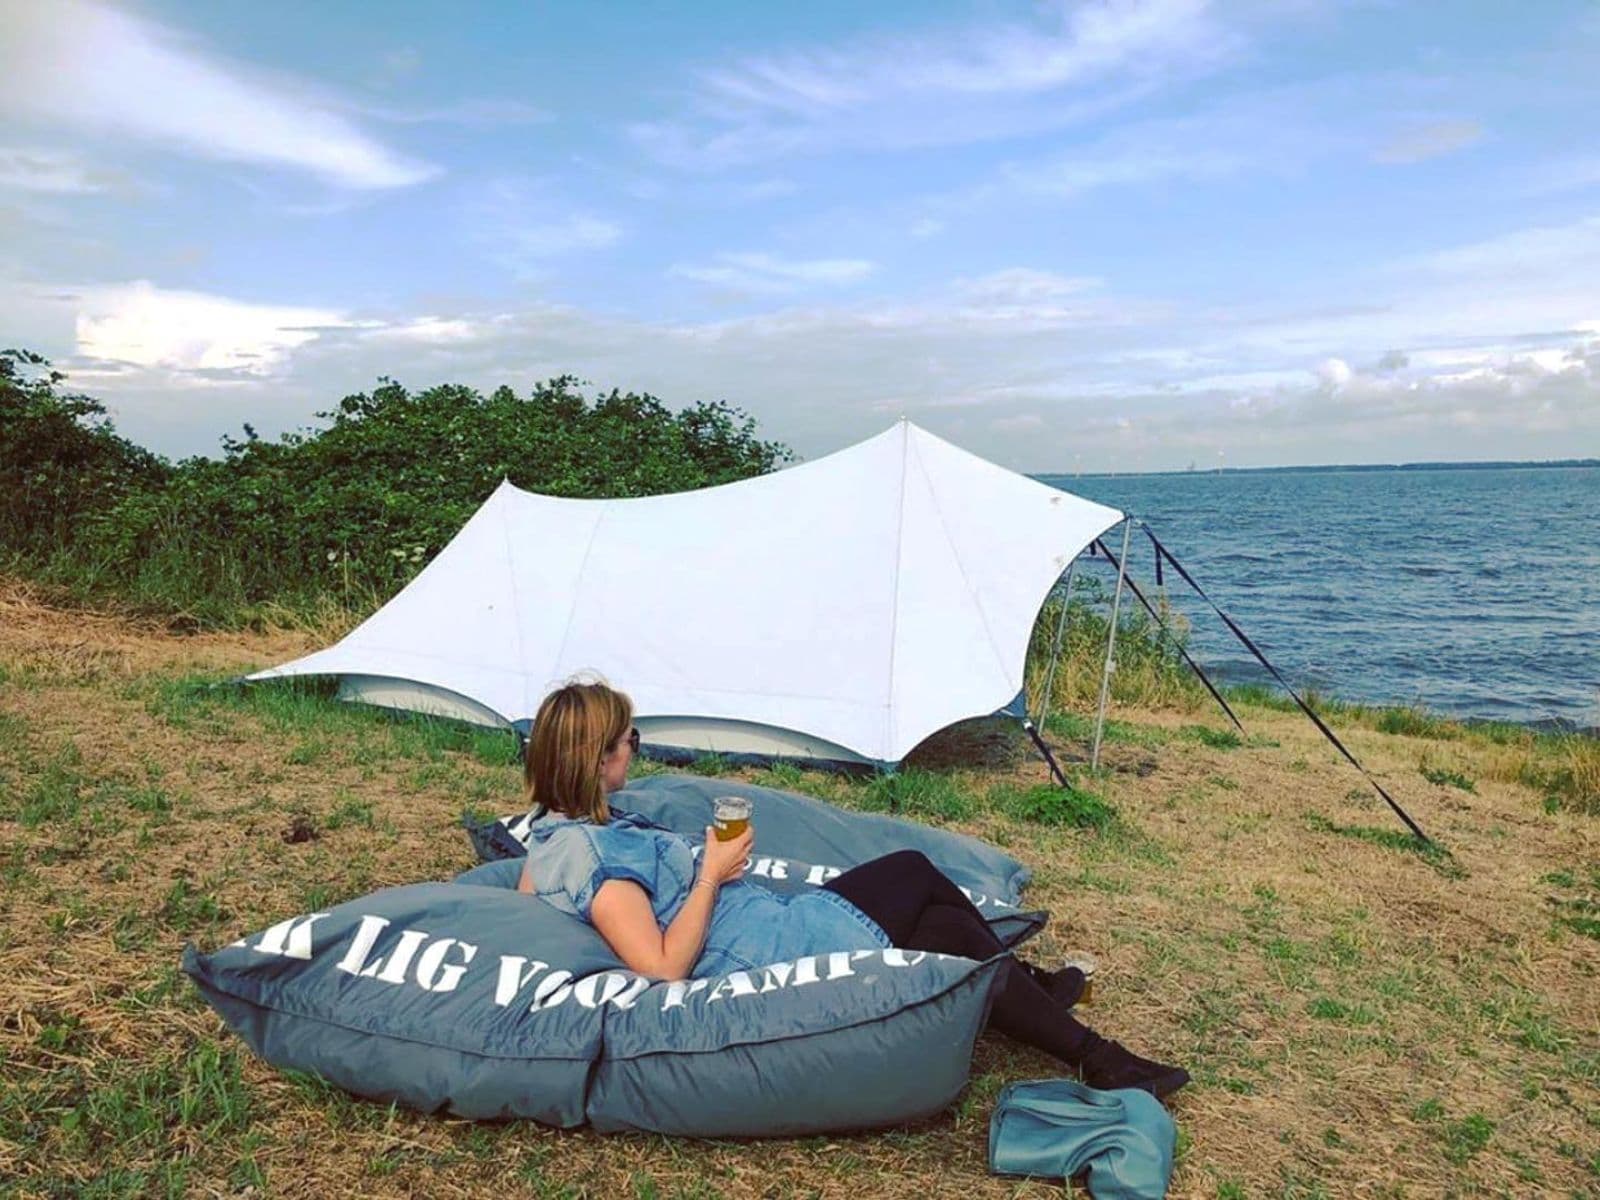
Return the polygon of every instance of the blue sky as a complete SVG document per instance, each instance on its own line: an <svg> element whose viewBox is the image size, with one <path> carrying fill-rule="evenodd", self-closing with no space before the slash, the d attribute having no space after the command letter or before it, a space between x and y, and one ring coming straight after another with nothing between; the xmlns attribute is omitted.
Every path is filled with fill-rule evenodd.
<svg viewBox="0 0 1600 1200"><path fill-rule="evenodd" d="M900 415L1007 466L1033 471L1600 455L1600 10L1590 3L1143 2L730 5L84 3L79 0L0 0L0 340L46 352L112 409L123 432L167 454L209 453L245 420L266 434L296 427L377 377L522 387L559 372L658 395L671 406L723 398L755 414L764 432L812 458L879 431Z"/></svg>

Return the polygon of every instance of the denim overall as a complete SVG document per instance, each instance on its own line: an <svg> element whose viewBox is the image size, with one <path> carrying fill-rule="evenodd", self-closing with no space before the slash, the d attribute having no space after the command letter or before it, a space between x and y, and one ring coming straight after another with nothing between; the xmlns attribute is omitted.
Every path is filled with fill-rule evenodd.
<svg viewBox="0 0 1600 1200"><path fill-rule="evenodd" d="M605 826L546 813L531 824L527 858L535 894L562 911L589 922L591 904L600 885L610 879L628 879L645 889L658 925L665 930L681 909L695 880L698 846L635 815L614 810L612 818ZM704 948L691 973L695 977L713 976L834 951L889 948L892 943L880 927L845 898L820 888L794 896L781 896L754 881L744 879L723 885L717 895Z"/></svg>

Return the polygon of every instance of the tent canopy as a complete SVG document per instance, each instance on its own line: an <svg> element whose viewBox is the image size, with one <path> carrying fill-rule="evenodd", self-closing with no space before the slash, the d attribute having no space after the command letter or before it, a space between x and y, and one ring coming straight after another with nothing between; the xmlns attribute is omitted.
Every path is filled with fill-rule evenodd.
<svg viewBox="0 0 1600 1200"><path fill-rule="evenodd" d="M903 421L884 433L833 455L753 479L699 491L635 499L577 500L526 493L504 482L431 563L391 601L336 645L250 678L336 674L355 686L347 694L398 707L509 721L530 716L549 689L579 671L596 671L632 697L648 741L893 763L937 729L1006 706L1022 689L1025 652L1039 607L1067 564L1123 514L999 468Z"/></svg>

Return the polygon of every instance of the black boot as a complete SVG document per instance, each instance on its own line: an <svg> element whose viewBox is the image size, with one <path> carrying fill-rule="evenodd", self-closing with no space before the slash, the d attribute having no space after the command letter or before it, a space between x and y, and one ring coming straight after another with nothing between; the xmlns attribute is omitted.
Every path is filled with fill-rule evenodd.
<svg viewBox="0 0 1600 1200"><path fill-rule="evenodd" d="M1079 1068L1084 1082L1097 1089L1140 1088L1162 1100L1189 1082L1190 1076L1184 1068L1157 1063L1134 1054L1119 1043L1090 1033L1092 1041L1082 1057Z"/></svg>

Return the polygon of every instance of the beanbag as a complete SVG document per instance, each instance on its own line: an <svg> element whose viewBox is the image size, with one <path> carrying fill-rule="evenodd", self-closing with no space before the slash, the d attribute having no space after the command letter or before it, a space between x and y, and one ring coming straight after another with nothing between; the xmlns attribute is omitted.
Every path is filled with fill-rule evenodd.
<svg viewBox="0 0 1600 1200"><path fill-rule="evenodd" d="M758 851L750 866L750 876L785 894L820 885L845 870L898 849L918 849L963 889L1005 944L1017 945L1044 925L1044 914L1021 910L1021 893L1032 873L1022 862L974 838L892 816L848 811L808 796L735 781L678 774L661 774L640 779L610 796L612 808L634 813L699 845L712 818L712 800L719 795L738 795L752 799ZM525 854L530 821L524 814L467 829L476 851L486 861Z"/></svg>
<svg viewBox="0 0 1600 1200"><path fill-rule="evenodd" d="M472 1118L529 1118L553 1125L705 1136L793 1135L893 1125L930 1116L952 1102L963 1086L1000 964L896 949L824 954L713 978L655 983L626 970L589 926L508 888L521 864L506 861L468 873L496 886L457 882L393 887L324 911L291 918L207 955L187 945L182 964L212 1007L262 1057L280 1067L311 1071L363 1097Z"/></svg>

